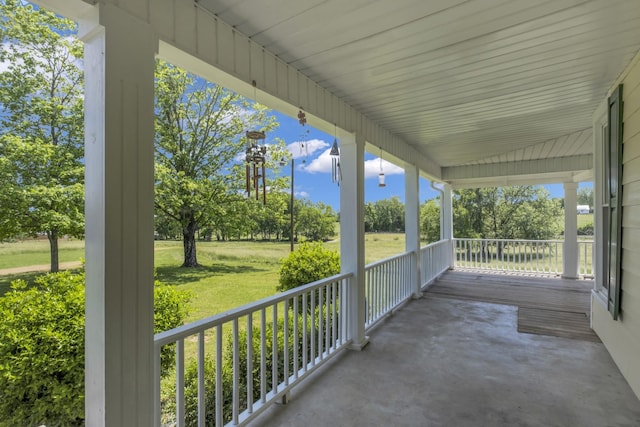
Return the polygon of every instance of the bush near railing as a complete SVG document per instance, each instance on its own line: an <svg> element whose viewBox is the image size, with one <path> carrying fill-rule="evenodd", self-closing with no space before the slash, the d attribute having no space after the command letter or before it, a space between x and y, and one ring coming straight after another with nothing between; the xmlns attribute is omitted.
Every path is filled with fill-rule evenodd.
<svg viewBox="0 0 640 427"><path fill-rule="evenodd" d="M315 359L321 357L318 342L325 344L338 337L327 337L327 329L318 327L320 319L326 319L333 307L324 303L320 306L319 299L314 299L313 308L310 301L298 300L299 308L297 338L294 334L294 323L291 317L287 323L289 363L285 371L285 332L284 318L277 321L277 383L282 384L285 380L285 373L290 376L294 375L295 367L299 369L307 362L313 363ZM273 388L273 323L266 323L265 328L265 346L264 385L261 381L261 355L262 335L260 326L253 327L251 337L252 359L252 402L260 402L262 393ZM225 425L233 420L233 334L228 330L223 339L222 374L222 386L223 398L222 419ZM188 361L185 370L185 427L198 427L198 362L195 358ZM215 355L208 353L205 357L204 369L206 397L205 402L205 426L215 426L216 416L216 364ZM248 394L247 385L244 379L248 378L248 333L246 329L238 331L238 387L236 391L240 399L238 408L240 413L248 409ZM174 425L176 410L176 381L162 381L162 425ZM322 337L316 336L321 328ZM305 315L303 308L305 303L307 307ZM314 318L314 328L310 323ZM339 306L339 299L334 302ZM294 312L291 306L290 313Z"/></svg>

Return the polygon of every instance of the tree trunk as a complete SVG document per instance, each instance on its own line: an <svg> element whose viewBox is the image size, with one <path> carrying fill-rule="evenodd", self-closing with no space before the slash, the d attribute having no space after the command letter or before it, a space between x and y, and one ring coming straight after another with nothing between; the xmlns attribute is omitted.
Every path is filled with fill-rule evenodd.
<svg viewBox="0 0 640 427"><path fill-rule="evenodd" d="M184 258L184 262L182 267L196 267L198 266L196 254L196 247L195 234L197 227L197 225L192 219L187 226L183 226L183 236Z"/></svg>
<svg viewBox="0 0 640 427"><path fill-rule="evenodd" d="M57 232L53 231L47 231L47 235L50 245L50 272L54 273L59 271L59 264L58 243L58 239Z"/></svg>

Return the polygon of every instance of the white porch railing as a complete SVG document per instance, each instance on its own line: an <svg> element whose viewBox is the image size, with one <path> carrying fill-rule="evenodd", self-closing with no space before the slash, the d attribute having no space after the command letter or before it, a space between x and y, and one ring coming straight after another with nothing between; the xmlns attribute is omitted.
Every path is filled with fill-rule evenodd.
<svg viewBox="0 0 640 427"><path fill-rule="evenodd" d="M578 272L582 277L591 278L595 277L595 260L594 241L578 241L578 248L579 252L578 261L579 261Z"/></svg>
<svg viewBox="0 0 640 427"><path fill-rule="evenodd" d="M347 288L352 285L353 274L345 274L331 277L270 297L218 315L155 335L155 425L174 425L181 427L186 425L187 389L197 403L197 419L191 419L189 424L222 426L244 424L256 416L272 403L283 397L289 389L349 344L347 319L348 295ZM175 345L175 395L163 403L176 409L169 413L161 401L161 353L163 346ZM197 374L189 378L186 366L187 356L197 360ZM231 366L231 375L225 376L225 366ZM188 345L194 354L189 354L184 350ZM212 377L215 385L206 388Z"/></svg>
<svg viewBox="0 0 640 427"><path fill-rule="evenodd" d="M415 265L415 252L406 253L375 262L365 267L365 297L366 301L365 330L370 329L386 315L408 300L414 291Z"/></svg>
<svg viewBox="0 0 640 427"><path fill-rule="evenodd" d="M421 276L421 285L425 286L433 281L441 274L452 266L452 256L453 254L452 241L448 240L441 240L420 248Z"/></svg>
<svg viewBox="0 0 640 427"><path fill-rule="evenodd" d="M557 240L527 240L455 238L455 267L503 271L548 274L562 274L563 262L562 254L563 248L563 241ZM578 241L579 255L579 274L583 276L593 276L593 241Z"/></svg>

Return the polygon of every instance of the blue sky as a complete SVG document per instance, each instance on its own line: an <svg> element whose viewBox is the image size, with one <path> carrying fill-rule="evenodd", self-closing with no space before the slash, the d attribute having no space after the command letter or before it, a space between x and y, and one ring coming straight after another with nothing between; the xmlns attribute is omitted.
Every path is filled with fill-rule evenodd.
<svg viewBox="0 0 640 427"><path fill-rule="evenodd" d="M332 206L335 211L339 211L339 188L336 184L331 182L331 162L328 153L335 137L314 128L312 123L307 123L304 127L295 119L275 111L276 120L280 123L279 128L273 131L268 135L267 140L278 137L284 140L289 150L295 159L295 197L307 198L314 202L322 202ZM386 187L378 187L378 174L380 170L380 157L372 153L365 153L365 201L373 202L397 196L404 202L404 169L383 160L382 168L385 175ZM431 189L427 180L420 179L420 202L436 197L438 193ZM554 184L544 186L550 193L552 197L563 197L563 184ZM290 166L285 166L280 171L280 175L290 176ZM592 185L589 183L581 183L580 187Z"/></svg>

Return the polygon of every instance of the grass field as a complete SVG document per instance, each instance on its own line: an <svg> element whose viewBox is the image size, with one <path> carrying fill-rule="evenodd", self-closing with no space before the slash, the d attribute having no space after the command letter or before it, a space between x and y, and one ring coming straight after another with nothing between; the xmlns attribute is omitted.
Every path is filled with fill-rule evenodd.
<svg viewBox="0 0 640 427"><path fill-rule="evenodd" d="M579 228L588 224L593 224L594 222L594 218L593 214L585 214L581 215L577 215L577 227Z"/></svg>
<svg viewBox="0 0 640 427"><path fill-rule="evenodd" d="M163 282L170 283L190 292L193 296L188 321L193 321L275 294L278 283L280 261L289 254L289 242L197 242L197 255L201 268L187 269L180 268L183 258L182 241L155 241L155 263L157 278ZM1 269L49 263L48 242L44 241L28 241L0 244ZM379 233L366 235L366 262L368 263L404 252L404 234ZM80 260L84 255L84 242L75 240L61 242L60 262ZM9 289L11 281L21 278L30 282L41 273L24 273L10 276L0 276L0 296ZM328 248L339 251L339 240L325 243Z"/></svg>

